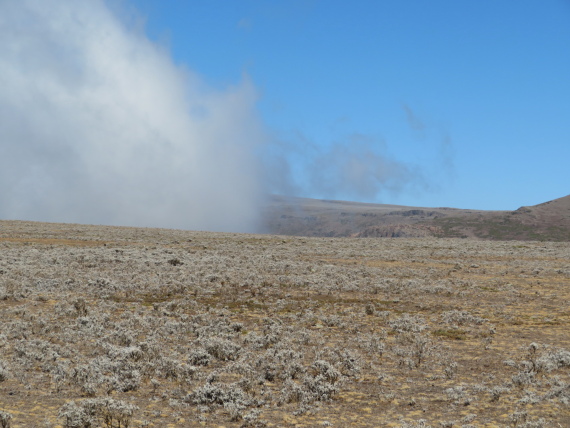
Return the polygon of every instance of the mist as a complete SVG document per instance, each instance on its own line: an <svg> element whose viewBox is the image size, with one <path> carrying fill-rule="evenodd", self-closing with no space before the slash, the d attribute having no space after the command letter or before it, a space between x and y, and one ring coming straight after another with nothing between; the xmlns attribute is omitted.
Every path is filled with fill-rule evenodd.
<svg viewBox="0 0 570 428"><path fill-rule="evenodd" d="M420 165L400 160L390 155L385 142L377 137L359 133L353 133L339 137L329 145L321 145L297 131L295 136L271 142L270 155L265 160L264 164L273 174L267 174L266 183L276 194L364 202L383 202L387 199L396 199L403 194L434 191L435 184Z"/></svg>
<svg viewBox="0 0 570 428"><path fill-rule="evenodd" d="M246 75L234 86L219 89L209 88L195 72L174 65L167 49L148 40L140 27L130 28L113 13L103 1L78 2L73 0L0 2L0 218L47 221L232 231L255 231L258 208L263 192L259 160L255 153L267 140L255 107L258 93Z"/></svg>
<svg viewBox="0 0 570 428"><path fill-rule="evenodd" d="M211 88L197 72L175 64L167 48L148 39L141 18L130 21L121 12L122 2L59 0L0 1L0 219L173 228L215 231L256 232L263 229L260 216L268 193L374 202L384 196L428 190L429 182L420 167L390 157L384 149L385 143L355 132L333 143L316 144L300 134L286 141L265 126L257 109L258 91L247 74L232 86ZM408 107L407 114L416 129L423 126Z"/></svg>

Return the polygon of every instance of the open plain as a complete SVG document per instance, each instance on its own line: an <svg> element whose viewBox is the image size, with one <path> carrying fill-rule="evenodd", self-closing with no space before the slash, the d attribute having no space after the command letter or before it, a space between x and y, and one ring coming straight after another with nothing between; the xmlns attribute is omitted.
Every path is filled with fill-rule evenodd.
<svg viewBox="0 0 570 428"><path fill-rule="evenodd" d="M301 427L570 427L570 242L493 241L433 238L314 238L0 221L0 427Z"/></svg>

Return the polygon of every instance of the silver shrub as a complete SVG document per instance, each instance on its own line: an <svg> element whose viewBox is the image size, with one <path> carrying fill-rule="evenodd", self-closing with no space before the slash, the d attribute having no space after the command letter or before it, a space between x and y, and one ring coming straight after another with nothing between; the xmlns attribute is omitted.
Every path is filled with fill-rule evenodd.
<svg viewBox="0 0 570 428"><path fill-rule="evenodd" d="M248 407L255 404L248 394L241 388L239 384L235 383L229 385L219 384L209 382L198 388L186 397L184 401L200 406L209 406L207 407L221 406L229 412L231 421L236 421L242 419L242 412Z"/></svg>
<svg viewBox="0 0 570 428"><path fill-rule="evenodd" d="M85 364L74 367L71 373L70 380L81 389L82 393L92 397L96 395L100 386L101 386L105 379L99 368L94 364Z"/></svg>
<svg viewBox="0 0 570 428"><path fill-rule="evenodd" d="M215 337L202 340L201 343L204 348L209 354L218 359L224 361L232 360L236 360L242 348L241 346L229 340Z"/></svg>
<svg viewBox="0 0 570 428"><path fill-rule="evenodd" d="M550 349L540 356L536 362L536 366L539 371L545 371L550 372L558 369L570 367L570 351L563 349L550 350Z"/></svg>
<svg viewBox="0 0 570 428"><path fill-rule="evenodd" d="M333 396L337 394L339 389L337 385L329 381L324 375L318 375L314 377L310 376L305 376L303 380L303 385L306 390L310 393L311 401L326 401L331 400Z"/></svg>
<svg viewBox="0 0 570 428"><path fill-rule="evenodd" d="M4 411L0 411L0 428L11 428L12 426L11 421L13 416L9 413Z"/></svg>
<svg viewBox="0 0 570 428"><path fill-rule="evenodd" d="M324 360L316 360L310 368L316 371L316 377L320 375L329 383L334 384L338 382L341 376L341 374L333 365L328 362Z"/></svg>
<svg viewBox="0 0 570 428"><path fill-rule="evenodd" d="M199 348L194 349L189 353L188 358L189 363L195 366L206 366L210 364L212 357L204 348L199 347Z"/></svg>
<svg viewBox="0 0 570 428"><path fill-rule="evenodd" d="M413 422L405 422L399 427L402 428L432 428L432 426L431 425L427 425L427 421L423 419Z"/></svg>
<svg viewBox="0 0 570 428"><path fill-rule="evenodd" d="M70 401L61 407L58 414L59 418L63 419L63 428L93 428L97 422L94 408L86 403L77 405L74 401Z"/></svg>
<svg viewBox="0 0 570 428"><path fill-rule="evenodd" d="M395 331L400 332L421 332L427 328L427 325L424 318L420 316L416 315L410 315L406 313L400 317L393 320L388 321L388 325Z"/></svg>
<svg viewBox="0 0 570 428"><path fill-rule="evenodd" d="M487 321L486 319L479 317L471 315L469 312L465 311L452 310L450 311L444 312L441 316L443 322L449 325L455 326L471 324L480 325Z"/></svg>
<svg viewBox="0 0 570 428"><path fill-rule="evenodd" d="M290 379L295 379L305 372L305 368L302 363L303 354L288 348L282 349L278 347L269 349L256 359L255 367L263 379L271 382L277 379L283 380Z"/></svg>
<svg viewBox="0 0 570 428"><path fill-rule="evenodd" d="M307 393L303 387L299 384L291 380L286 380L281 391L281 395L279 401L280 404L286 403L299 402L299 403L307 401Z"/></svg>
<svg viewBox="0 0 570 428"><path fill-rule="evenodd" d="M431 356L435 354L437 348L436 346L429 336L423 334L408 332L398 335L398 341L403 345L394 349L395 354L400 357L399 365L408 366L410 369L419 367Z"/></svg>
<svg viewBox="0 0 570 428"><path fill-rule="evenodd" d="M494 386L496 387L489 388L488 391L491 395L491 402L498 402L501 396L510 391L511 390L507 387L501 386Z"/></svg>
<svg viewBox="0 0 570 428"><path fill-rule="evenodd" d="M256 427L264 427L268 425L263 421L258 419L261 412L259 409L253 409L247 413L243 415L243 423L241 427L241 428Z"/></svg>
<svg viewBox="0 0 570 428"><path fill-rule="evenodd" d="M457 372L458 368L458 366L457 362L453 361L445 365L444 369L444 373L447 379L453 379L453 378Z"/></svg>
<svg viewBox="0 0 570 428"><path fill-rule="evenodd" d="M562 381L558 381L554 383L549 391L544 395L543 399L551 400L555 398L565 405L570 407L570 384Z"/></svg>
<svg viewBox="0 0 570 428"><path fill-rule="evenodd" d="M340 371L342 375L349 376L353 376L359 373L361 368L361 357L357 352L349 349L342 349L335 347L326 347L326 346L316 351L316 360L325 360L330 362Z"/></svg>
<svg viewBox="0 0 570 428"><path fill-rule="evenodd" d="M9 376L9 371L7 367L7 365L4 361L0 360L0 382L2 382L6 380Z"/></svg>
<svg viewBox="0 0 570 428"><path fill-rule="evenodd" d="M512 427L519 428L542 428L546 426L546 421L542 418L536 421L529 420L528 413L525 411L518 411L509 415L510 422Z"/></svg>
<svg viewBox="0 0 570 428"><path fill-rule="evenodd" d="M76 404L73 400L60 407L59 416L63 421L64 428L93 428L104 425L108 427L114 427L129 428L133 416L138 407L127 402L106 397L107 398L86 399Z"/></svg>

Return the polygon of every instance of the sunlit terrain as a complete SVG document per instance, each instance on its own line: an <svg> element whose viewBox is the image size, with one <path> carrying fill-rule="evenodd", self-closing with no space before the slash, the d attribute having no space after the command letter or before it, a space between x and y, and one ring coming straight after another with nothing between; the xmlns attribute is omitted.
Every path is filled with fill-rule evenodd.
<svg viewBox="0 0 570 428"><path fill-rule="evenodd" d="M467 239L386 239L310 238L0 221L0 425L16 427L329 427L570 427L570 243L471 240Z"/></svg>

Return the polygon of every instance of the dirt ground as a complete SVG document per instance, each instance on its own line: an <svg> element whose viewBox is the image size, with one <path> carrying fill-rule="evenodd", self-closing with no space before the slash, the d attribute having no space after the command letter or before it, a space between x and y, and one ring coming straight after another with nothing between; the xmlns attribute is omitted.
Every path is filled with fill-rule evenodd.
<svg viewBox="0 0 570 428"><path fill-rule="evenodd" d="M0 426L25 427L403 427L570 427L570 243L424 238L420 239L310 238L0 221Z"/></svg>

